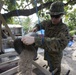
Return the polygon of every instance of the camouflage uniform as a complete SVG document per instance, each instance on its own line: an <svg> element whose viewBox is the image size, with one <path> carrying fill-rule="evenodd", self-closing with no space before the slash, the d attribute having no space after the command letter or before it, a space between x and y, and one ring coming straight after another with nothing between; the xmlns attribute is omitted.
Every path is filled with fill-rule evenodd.
<svg viewBox="0 0 76 75"><path fill-rule="evenodd" d="M40 23L42 24L38 25L38 23L36 26L38 31L39 29L40 31L40 28L45 30L45 34L44 38L42 37L36 37L35 40L35 45L37 46L45 49L44 55L44 59L48 61L48 64L50 68L49 70L52 71L57 68L58 68L58 70L55 75L60 75L61 67L61 61L63 53L62 55L62 53L64 49L67 45L69 41L70 38L68 28L66 25L66 24L63 23L62 20L56 25L52 24L52 21L50 20L48 21L44 21ZM49 14L52 15L57 15L61 14L61 15L65 14L63 6L65 5L61 2L54 2L51 6Z"/></svg>

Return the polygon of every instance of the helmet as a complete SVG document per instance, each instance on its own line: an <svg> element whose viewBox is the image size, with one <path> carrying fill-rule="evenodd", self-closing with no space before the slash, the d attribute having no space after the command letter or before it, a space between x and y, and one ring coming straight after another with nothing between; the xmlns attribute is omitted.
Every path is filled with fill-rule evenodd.
<svg viewBox="0 0 76 75"><path fill-rule="evenodd" d="M50 10L49 14L54 15L65 14L64 9L64 3L60 2L61 1L57 1L53 3L52 3L50 7Z"/></svg>

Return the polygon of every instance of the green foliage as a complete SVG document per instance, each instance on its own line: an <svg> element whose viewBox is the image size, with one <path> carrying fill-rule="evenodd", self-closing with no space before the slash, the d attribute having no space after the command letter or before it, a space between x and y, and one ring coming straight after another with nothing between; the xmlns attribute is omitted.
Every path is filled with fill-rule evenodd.
<svg viewBox="0 0 76 75"><path fill-rule="evenodd" d="M45 13L47 12L46 11L47 9L43 10L42 10L38 12L40 18L44 20L46 20L50 19L50 15Z"/></svg>
<svg viewBox="0 0 76 75"><path fill-rule="evenodd" d="M67 15L66 19L70 30L74 30L76 27L76 16L75 18L76 14L76 9L75 9L69 13L67 13Z"/></svg>
<svg viewBox="0 0 76 75"><path fill-rule="evenodd" d="M4 10L7 10L8 13L9 11L16 10L16 9L28 9L26 7L30 7L31 4L33 8L35 6L34 0L4 0L4 4L6 6L6 8L4 8ZM67 12L67 10L69 10L69 9L72 10L74 4L76 4L76 0L74 0L68 6L65 6L65 10L67 12L67 14L66 14L66 19L65 19L68 24L70 30L74 30L76 28L76 17L75 16L76 16L76 9L73 11L71 13ZM38 14L41 19L50 19L50 16L46 14L46 11L49 10L49 7L48 8L45 8L45 10L41 10L38 12ZM29 26L31 22L31 21L29 17L27 17L27 19L21 19L22 24L24 28L27 31ZM40 5L47 2L54 2L54 1L65 1L67 2L72 0L37 0L37 5L41 4ZM11 18L7 20L8 23L19 23L18 20L15 21L14 18ZM0 1L3 1L3 0L0 0ZM28 8L29 9L29 8Z"/></svg>
<svg viewBox="0 0 76 75"><path fill-rule="evenodd" d="M5 21L9 24L13 24L14 19L12 18L10 18Z"/></svg>
<svg viewBox="0 0 76 75"><path fill-rule="evenodd" d="M18 24L22 25L25 31L28 32L29 26L30 28L31 20L28 16L27 18L12 18L14 19L13 24Z"/></svg>
<svg viewBox="0 0 76 75"><path fill-rule="evenodd" d="M75 33L76 35L76 30L72 30L71 29L70 34L72 37Z"/></svg>
<svg viewBox="0 0 76 75"><path fill-rule="evenodd" d="M41 15L41 19L42 17L45 21L46 20L50 19L50 15L49 15L45 13L44 13L42 14ZM44 15L43 16L43 14L44 14Z"/></svg>
<svg viewBox="0 0 76 75"><path fill-rule="evenodd" d="M16 0L7 0L4 2L7 7L7 10L10 11L17 9L16 8Z"/></svg>
<svg viewBox="0 0 76 75"><path fill-rule="evenodd" d="M75 18L76 14L76 9L73 10L69 11L68 11L65 17L65 22L66 22L68 26L70 31L70 35L73 36L75 33L76 35L76 16Z"/></svg>
<svg viewBox="0 0 76 75"><path fill-rule="evenodd" d="M22 24L25 31L27 32L29 28L31 23L31 20L28 16L27 18L23 20L23 24Z"/></svg>

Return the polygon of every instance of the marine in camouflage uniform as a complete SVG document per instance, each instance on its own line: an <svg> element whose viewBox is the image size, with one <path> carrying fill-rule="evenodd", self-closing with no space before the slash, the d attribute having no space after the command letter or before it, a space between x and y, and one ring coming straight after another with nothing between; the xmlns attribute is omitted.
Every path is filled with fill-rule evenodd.
<svg viewBox="0 0 76 75"><path fill-rule="evenodd" d="M60 23L56 24L58 25L53 25L51 21L49 20L50 21L45 21L40 24L44 26L43 28L45 29L45 37L43 39L44 39L42 44L42 39L42 38L39 37L35 38L35 45L37 45L37 46L45 49L44 57L45 55L45 57L43 58L49 61L50 60L50 62L48 62L50 67L51 64L52 66L52 68L49 68L53 70L56 68L59 68L60 70L61 66L62 52L67 45L69 40L69 35L67 26L63 23L62 22L61 20ZM47 51L50 57L50 59L49 58L47 55ZM39 25L38 28L39 30Z"/></svg>
<svg viewBox="0 0 76 75"><path fill-rule="evenodd" d="M50 68L49 70L50 72L57 68L58 68L58 71L53 75L60 75L61 69L61 60L63 55L63 51L64 49L67 45L69 41L70 37L67 25L62 22L62 16L65 14L64 9L64 4L62 2L58 1L59 2L55 2L51 4L50 12L49 13L51 17L51 20L41 22L41 24L37 24L34 28L34 31L42 29L46 30L45 31L45 36L43 37L39 36L37 37L33 37L29 36L31 37L26 37L22 38L22 42L27 45L31 45L31 44L35 43L35 45L39 47L44 48L45 52L44 55L44 59L48 61L48 64Z"/></svg>
<svg viewBox="0 0 76 75"><path fill-rule="evenodd" d="M63 55L63 51L65 47L66 47L68 43L70 38L68 29L67 25L62 22L62 18L59 23L54 25L51 20L45 21L43 21L39 26L38 24L34 27L37 27L37 30L40 30L40 26L41 24L41 28L45 30L45 34L44 38L38 37L35 38L35 45L37 45L37 46L45 49L44 55L44 59L48 61L48 64L50 68L49 70L52 71L57 68L58 68L58 70L55 75L60 75L61 67L61 60ZM56 15L54 16L52 17L58 19L56 18L58 17L54 17L57 15L62 15L66 12L64 12L64 7L63 9L64 4L61 2L54 2L51 6L50 12L48 13L52 16L52 15Z"/></svg>

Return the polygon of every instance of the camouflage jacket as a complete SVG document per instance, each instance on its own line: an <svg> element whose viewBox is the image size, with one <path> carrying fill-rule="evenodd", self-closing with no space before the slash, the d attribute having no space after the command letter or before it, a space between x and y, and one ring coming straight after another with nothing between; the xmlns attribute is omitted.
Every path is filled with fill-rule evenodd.
<svg viewBox="0 0 76 75"><path fill-rule="evenodd" d="M52 53L50 54L57 53L61 53L67 45L69 41L70 38L68 28L66 25L67 24L62 23L62 21L60 21L60 23L56 25L53 25L51 21L49 20L50 21L45 21L41 22L41 23L39 26L37 23L36 27L37 27L39 31L40 29L40 25L41 25L41 29L44 29L45 31L45 35L43 39L43 44L42 41L42 37L36 37L35 40L35 45L37 45L39 47L43 48L47 51L48 49L48 52Z"/></svg>

